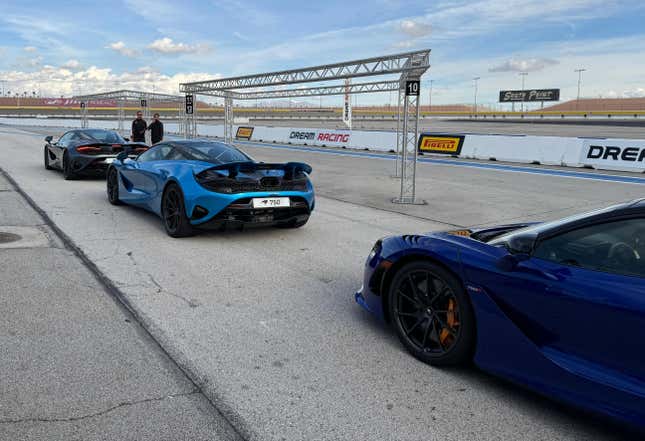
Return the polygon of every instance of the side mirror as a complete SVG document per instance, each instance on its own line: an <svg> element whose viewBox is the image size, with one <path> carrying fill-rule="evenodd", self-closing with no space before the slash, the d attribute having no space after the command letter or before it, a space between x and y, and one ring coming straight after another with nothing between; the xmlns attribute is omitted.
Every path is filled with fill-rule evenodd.
<svg viewBox="0 0 645 441"><path fill-rule="evenodd" d="M535 245L536 239L535 235L527 234L522 234L513 236L508 240L507 244L507 248L511 254L518 255L530 255L533 251Z"/></svg>
<svg viewBox="0 0 645 441"><path fill-rule="evenodd" d="M49 143L53 140L53 136L49 135L50 136L46 136L45 139L46 142Z"/></svg>
<svg viewBox="0 0 645 441"><path fill-rule="evenodd" d="M120 161L122 164L124 160L128 158L128 152L124 151L122 151L116 156L116 160Z"/></svg>
<svg viewBox="0 0 645 441"><path fill-rule="evenodd" d="M509 254L504 255L495 262L496 267L500 270L504 272L510 272L514 271L517 267L519 263L530 258L529 254Z"/></svg>
<svg viewBox="0 0 645 441"><path fill-rule="evenodd" d="M130 141L130 138L128 137L124 137L124 140L128 142Z"/></svg>

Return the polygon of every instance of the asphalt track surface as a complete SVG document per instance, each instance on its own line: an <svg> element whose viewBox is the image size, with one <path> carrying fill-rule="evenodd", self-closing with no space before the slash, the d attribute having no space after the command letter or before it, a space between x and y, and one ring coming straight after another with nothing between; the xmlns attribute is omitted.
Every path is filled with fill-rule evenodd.
<svg viewBox="0 0 645 441"><path fill-rule="evenodd" d="M36 211L4 175L0 172L0 232L16 234L13 241L0 240L0 372L0 441L53 440L118 440L122 441L167 440L240 440L234 430L134 318L110 293L88 266L84 264L59 231Z"/></svg>
<svg viewBox="0 0 645 441"><path fill-rule="evenodd" d="M626 183L602 179L602 175L635 176L589 172L599 178L554 175L547 171L564 169L533 167L534 173L435 162L419 163L417 189L428 205L402 206L389 202L398 192L397 182L389 177L393 170L392 159L250 145L242 147L257 159L269 162L292 160L309 162L314 168L312 178L317 190L317 208L307 226L297 230L264 229L207 233L181 240L166 237L158 217L135 208L108 205L103 180L64 181L59 173L42 167L42 134L4 126L0 128L0 165L115 286L136 311L145 327L246 439L329 440L363 439L396 440L618 440L629 436L611 423L564 407L472 368L438 369L420 363L406 353L392 332L355 305L352 294L361 284L363 260L376 239L389 234L538 219L549 219L645 195L645 182Z"/></svg>

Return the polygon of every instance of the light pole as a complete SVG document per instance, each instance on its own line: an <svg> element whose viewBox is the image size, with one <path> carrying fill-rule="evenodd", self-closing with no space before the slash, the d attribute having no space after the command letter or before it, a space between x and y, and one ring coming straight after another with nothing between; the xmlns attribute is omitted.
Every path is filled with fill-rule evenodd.
<svg viewBox="0 0 645 441"><path fill-rule="evenodd" d="M578 68L580 69L576 69L573 71L578 73L577 98L576 103L576 110L578 110L578 107L580 98L581 84L582 72L584 72L587 70L584 68Z"/></svg>
<svg viewBox="0 0 645 441"><path fill-rule="evenodd" d="M433 84L434 80L430 80L429 98L429 107L428 111L430 112L432 107L432 94Z"/></svg>
<svg viewBox="0 0 645 441"><path fill-rule="evenodd" d="M474 84L474 112L476 115L477 111L477 98L478 84L478 80L482 79L480 78L482 77L475 77L473 78Z"/></svg>
<svg viewBox="0 0 645 441"><path fill-rule="evenodd" d="M525 79L528 74L528 72L520 72L519 74L522 78L522 97L521 108L521 112L524 113L524 103L525 83Z"/></svg>

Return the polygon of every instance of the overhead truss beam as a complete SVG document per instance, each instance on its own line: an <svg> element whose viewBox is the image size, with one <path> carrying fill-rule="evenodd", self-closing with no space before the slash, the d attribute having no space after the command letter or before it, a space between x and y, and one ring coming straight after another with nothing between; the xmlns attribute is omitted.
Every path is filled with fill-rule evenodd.
<svg viewBox="0 0 645 441"><path fill-rule="evenodd" d="M206 92L217 90L232 90L239 89L325 81L381 75L394 74L416 69L426 70L429 66L429 49L411 52L325 65L253 75L186 83L180 84L180 92L202 94Z"/></svg>
<svg viewBox="0 0 645 441"><path fill-rule="evenodd" d="M349 88L346 84L338 85L278 90L260 91L243 93L222 91L204 92L203 95L222 97L229 96L234 99L244 100L265 99L317 96L321 96L344 95L345 93L354 94L395 91L399 90L400 80L388 81L350 84Z"/></svg>
<svg viewBox="0 0 645 441"><path fill-rule="evenodd" d="M72 97L76 100L88 102L94 100L108 100L112 99L117 100L134 100L145 99L153 101L162 101L183 102L184 97L182 96L141 91L127 90L119 90L113 91L86 95L79 95Z"/></svg>

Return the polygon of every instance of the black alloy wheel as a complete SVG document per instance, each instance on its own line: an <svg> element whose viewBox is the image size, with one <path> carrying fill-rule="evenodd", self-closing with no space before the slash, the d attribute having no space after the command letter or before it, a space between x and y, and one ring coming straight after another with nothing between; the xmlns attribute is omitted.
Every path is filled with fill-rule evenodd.
<svg viewBox="0 0 645 441"><path fill-rule="evenodd" d="M122 203L119 198L118 173L118 172L113 166L108 170L107 179L107 193L109 201L112 205L121 205Z"/></svg>
<svg viewBox="0 0 645 441"><path fill-rule="evenodd" d="M167 234L173 237L185 237L193 234L193 230L185 211L184 198L180 188L177 184L172 183L167 186L162 199L162 217Z"/></svg>
<svg viewBox="0 0 645 441"><path fill-rule="evenodd" d="M69 155L66 151L63 156L63 175L65 180L72 180L76 179L76 174L72 171L71 160L69 159Z"/></svg>
<svg viewBox="0 0 645 441"><path fill-rule="evenodd" d="M44 150L44 166L46 170L51 170L54 168L50 166L49 160L49 151L47 147L45 145Z"/></svg>
<svg viewBox="0 0 645 441"><path fill-rule="evenodd" d="M446 270L430 262L420 261L405 265L396 274L392 282L389 295L390 316L399 338L406 348L417 358L424 362L435 365L451 365L465 362L471 357L475 342L474 316L470 302L459 280Z"/></svg>

